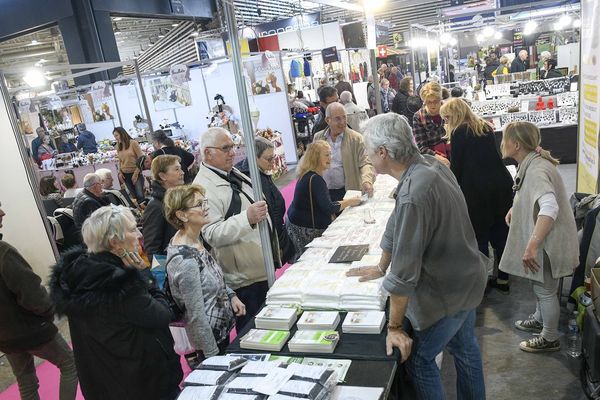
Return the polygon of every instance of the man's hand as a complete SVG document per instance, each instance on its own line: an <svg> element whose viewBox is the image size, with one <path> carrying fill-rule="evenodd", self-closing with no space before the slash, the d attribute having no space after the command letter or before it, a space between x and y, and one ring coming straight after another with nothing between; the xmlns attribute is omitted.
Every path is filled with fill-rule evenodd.
<svg viewBox="0 0 600 400"><path fill-rule="evenodd" d="M235 316L242 316L246 315L246 308L245 306L237 296L236 296L231 299L231 303L232 309L234 312Z"/></svg>
<svg viewBox="0 0 600 400"><path fill-rule="evenodd" d="M393 354L393 348L396 347L400 350L401 354L401 363L405 362L411 354L412 345L413 341L404 331L400 330L389 330L386 339L386 345L387 355L390 356Z"/></svg>
<svg viewBox="0 0 600 400"><path fill-rule="evenodd" d="M351 277L356 276L360 277L359 280L360 282L364 282L380 278L383 276L380 269L376 266L370 266L368 267L357 267L349 269L346 273L346 276Z"/></svg>
<svg viewBox="0 0 600 400"><path fill-rule="evenodd" d="M369 198L373 197L373 185L369 182L363 182L362 187L362 192L367 194Z"/></svg>
<svg viewBox="0 0 600 400"><path fill-rule="evenodd" d="M254 225L266 218L268 211L267 203L264 201L257 201L249 206L246 211L248 220L250 225Z"/></svg>

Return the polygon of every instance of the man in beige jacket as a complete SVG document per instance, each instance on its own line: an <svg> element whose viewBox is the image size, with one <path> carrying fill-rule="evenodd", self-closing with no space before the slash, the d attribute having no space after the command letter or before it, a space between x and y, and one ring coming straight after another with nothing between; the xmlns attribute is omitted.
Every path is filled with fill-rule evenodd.
<svg viewBox="0 0 600 400"><path fill-rule="evenodd" d="M211 253L223 270L226 284L235 291L238 297L246 306L246 316L236 317L236 326L239 331L259 310L266 297L268 286L264 264L260 237L257 224L268 217L267 205L265 201L254 201L250 178L246 176L233 167L235 147L228 132L222 128L210 128L201 136L200 143L203 160L193 183L205 187L208 204L209 223L202 230L203 240L212 248Z"/></svg>
<svg viewBox="0 0 600 400"><path fill-rule="evenodd" d="M332 200L337 201L343 199L346 190L360 190L371 197L373 193L373 185L375 178L375 170L368 159L362 135L348 127L346 110L342 104L337 102L331 104L326 108L325 115L328 128L315 134L314 140L326 140L331 147L332 157L331 167L323 174Z"/></svg>

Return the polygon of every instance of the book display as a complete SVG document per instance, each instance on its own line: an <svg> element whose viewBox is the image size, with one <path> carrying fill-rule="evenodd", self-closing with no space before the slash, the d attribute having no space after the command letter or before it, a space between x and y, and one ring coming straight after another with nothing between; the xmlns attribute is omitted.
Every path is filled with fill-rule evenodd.
<svg viewBox="0 0 600 400"><path fill-rule="evenodd" d="M266 306L255 316L255 325L257 329L288 330L295 324L297 317L297 312L296 308L272 306Z"/></svg>
<svg viewBox="0 0 600 400"><path fill-rule="evenodd" d="M305 311L297 323L298 330L335 330L340 322L340 317L338 311Z"/></svg>
<svg viewBox="0 0 600 400"><path fill-rule="evenodd" d="M333 353L334 350L340 338L338 332L334 330L298 330L290 340L288 346L292 352L307 353Z"/></svg>
<svg viewBox="0 0 600 400"><path fill-rule="evenodd" d="M346 316L342 325L342 331L345 333L368 334L379 334L381 331L385 323L385 313L380 311L360 311L356 312L349 312Z"/></svg>
<svg viewBox="0 0 600 400"><path fill-rule="evenodd" d="M269 330L259 329L253 329L241 338L240 344L241 348L254 350L275 351L279 351L282 349L290 335L288 331Z"/></svg>

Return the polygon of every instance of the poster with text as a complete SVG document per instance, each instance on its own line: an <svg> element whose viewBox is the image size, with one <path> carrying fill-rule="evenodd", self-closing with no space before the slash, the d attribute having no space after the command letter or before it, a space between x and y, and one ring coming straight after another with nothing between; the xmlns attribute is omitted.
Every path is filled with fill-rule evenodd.
<svg viewBox="0 0 600 400"><path fill-rule="evenodd" d="M192 102L190 93L189 82L185 81L182 82L178 79L174 79L170 76L163 76L150 79L149 83L152 101L155 111L161 111L191 106Z"/></svg>
<svg viewBox="0 0 600 400"><path fill-rule="evenodd" d="M578 160L577 191L594 194L598 193L599 162L598 131L600 124L599 97L598 96L600 84L600 32L597 28L600 21L600 2L593 0L583 0L581 5L582 9L581 16L582 20L581 29L581 57L580 82L580 109L578 139Z"/></svg>

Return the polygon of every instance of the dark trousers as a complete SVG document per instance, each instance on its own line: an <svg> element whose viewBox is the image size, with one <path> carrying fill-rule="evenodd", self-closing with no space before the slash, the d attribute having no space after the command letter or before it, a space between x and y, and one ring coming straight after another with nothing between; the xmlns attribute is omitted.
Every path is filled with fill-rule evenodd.
<svg viewBox="0 0 600 400"><path fill-rule="evenodd" d="M342 189L329 189L329 194L332 201L339 201L343 200L343 198L346 192L346 189L344 188L340 188Z"/></svg>
<svg viewBox="0 0 600 400"><path fill-rule="evenodd" d="M58 399L63 400L74 400L76 396L78 378L73 353L61 335L57 334L51 341L35 348L27 350L22 352L6 354L7 359L17 380L21 399L26 400L39 400L40 398L38 393L39 383L36 373L34 361L34 356L47 360L56 366L60 369L60 378L59 395Z"/></svg>
<svg viewBox="0 0 600 400"><path fill-rule="evenodd" d="M503 218L498 218L491 227L488 232L483 233L477 236L477 240L479 249L484 255L489 257L489 243L494 250L496 263L499 264L501 258L506 244L508 232L508 227ZM497 278L503 280L508 280L510 275L498 269Z"/></svg>
<svg viewBox="0 0 600 400"><path fill-rule="evenodd" d="M138 204L144 201L144 176L140 173L136 182L133 184L133 173L123 173L125 184L130 193L130 195L134 196L138 203Z"/></svg>
<svg viewBox="0 0 600 400"><path fill-rule="evenodd" d="M266 299L266 295L269 289L267 281L260 281L247 286L236 289L235 291L239 300L246 306L246 316L236 317L236 328L238 335L243 328L260 310Z"/></svg>

